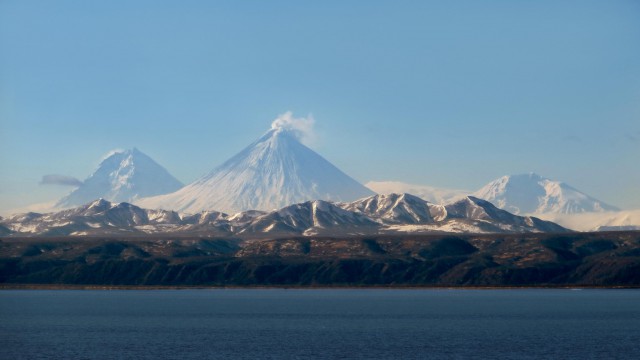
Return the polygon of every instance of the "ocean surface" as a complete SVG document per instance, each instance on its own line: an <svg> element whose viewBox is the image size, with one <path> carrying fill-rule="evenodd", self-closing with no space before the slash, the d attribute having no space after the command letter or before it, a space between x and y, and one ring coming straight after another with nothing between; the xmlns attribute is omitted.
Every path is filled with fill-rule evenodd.
<svg viewBox="0 0 640 360"><path fill-rule="evenodd" d="M476 290L295 289L215 290L114 290L100 291L78 290L20 290L0 291L0 359L296 359L317 358L346 359L416 359L485 358L516 359L640 359L640 290Z"/></svg>

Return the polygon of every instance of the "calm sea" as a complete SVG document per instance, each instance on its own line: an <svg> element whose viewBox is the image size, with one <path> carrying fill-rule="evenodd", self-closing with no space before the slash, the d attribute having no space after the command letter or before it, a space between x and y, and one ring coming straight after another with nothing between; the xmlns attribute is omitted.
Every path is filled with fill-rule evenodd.
<svg viewBox="0 0 640 360"><path fill-rule="evenodd" d="M640 291L633 290L339 290L234 289L230 290L88 291L0 291L0 358L5 359L235 359L286 358L435 359L442 358L583 359L640 358Z"/></svg>

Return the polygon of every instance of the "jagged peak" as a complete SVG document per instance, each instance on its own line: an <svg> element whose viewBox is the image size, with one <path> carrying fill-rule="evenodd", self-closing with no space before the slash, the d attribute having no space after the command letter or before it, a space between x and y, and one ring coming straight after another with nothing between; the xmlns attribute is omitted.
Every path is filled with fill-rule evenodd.
<svg viewBox="0 0 640 360"><path fill-rule="evenodd" d="M465 200L473 203L477 205L488 206L495 207L492 203L486 200L473 196L469 195L464 198L463 201Z"/></svg>
<svg viewBox="0 0 640 360"><path fill-rule="evenodd" d="M97 208L99 207L112 206L112 203L102 198L99 198L87 204L87 209Z"/></svg>
<svg viewBox="0 0 640 360"><path fill-rule="evenodd" d="M363 198L354 201L354 202L387 201L398 202L407 201L411 201L423 203L429 203L429 202L415 195L408 193L389 193L385 194L376 194Z"/></svg>
<svg viewBox="0 0 640 360"><path fill-rule="evenodd" d="M186 216L170 211L144 209L126 202L112 203L104 199L97 199L80 207L51 214L15 217L2 221L11 231L35 233L46 233L51 230L80 235L107 233L111 231L133 232L144 231L158 232L205 231L220 231L237 234L290 232L306 235L328 232L363 231L373 233L380 231L415 231L438 231L442 230L503 232L554 231L567 231L559 226L530 217L520 217L494 207L491 203L471 196L446 206L428 204L424 201L414 204L408 204L413 197L409 194L391 194L384 197L390 200L381 206L359 211L357 203L337 203L321 200L312 200L290 205L270 212L254 211L241 212L230 217L223 213L215 211L204 211L198 214ZM344 205L354 205L353 210Z"/></svg>

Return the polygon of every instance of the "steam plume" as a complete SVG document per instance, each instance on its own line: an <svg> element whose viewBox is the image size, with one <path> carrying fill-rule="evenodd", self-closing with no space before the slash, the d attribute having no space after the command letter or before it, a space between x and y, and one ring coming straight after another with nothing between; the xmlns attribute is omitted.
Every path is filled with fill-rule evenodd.
<svg viewBox="0 0 640 360"><path fill-rule="evenodd" d="M74 177L62 175L52 174L42 176L40 183L42 185L54 185L69 186L76 187L80 186L84 183L78 179Z"/></svg>
<svg viewBox="0 0 640 360"><path fill-rule="evenodd" d="M299 140L306 143L312 142L315 138L313 128L315 121L312 115L310 114L306 117L295 118L290 110L280 115L271 123L271 128L275 130L279 129L290 132L292 134Z"/></svg>

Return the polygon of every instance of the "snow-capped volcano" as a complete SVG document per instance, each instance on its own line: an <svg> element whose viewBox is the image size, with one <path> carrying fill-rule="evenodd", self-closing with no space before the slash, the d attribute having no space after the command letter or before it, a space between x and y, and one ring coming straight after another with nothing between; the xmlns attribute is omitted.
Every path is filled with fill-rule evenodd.
<svg viewBox="0 0 640 360"><path fill-rule="evenodd" d="M614 211L618 209L589 196L564 183L548 179L534 173L504 176L491 182L476 192L474 196L488 201L503 209L516 214L567 213L574 213L609 211Z"/></svg>
<svg viewBox="0 0 640 360"><path fill-rule="evenodd" d="M77 188L56 203L54 208L67 208L84 204L100 198L116 202L130 202L138 198L164 194L175 191L184 185L175 178L165 169L148 156L137 149L133 149L123 151L114 151L101 162L96 171L92 174Z"/></svg>
<svg viewBox="0 0 640 360"><path fill-rule="evenodd" d="M276 126L256 141L208 174L174 193L137 200L136 204L149 208L160 208L192 213L212 209L229 213L233 213L248 210L271 210L281 208L291 204L314 200L339 201L349 201L372 195L371 191L344 173L298 140L299 136L294 130L283 127Z"/></svg>

